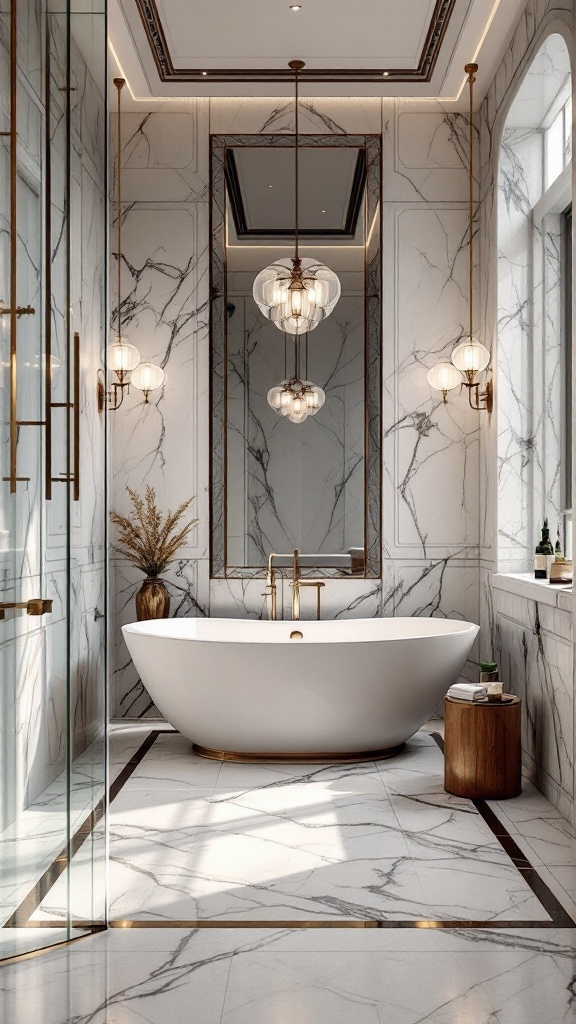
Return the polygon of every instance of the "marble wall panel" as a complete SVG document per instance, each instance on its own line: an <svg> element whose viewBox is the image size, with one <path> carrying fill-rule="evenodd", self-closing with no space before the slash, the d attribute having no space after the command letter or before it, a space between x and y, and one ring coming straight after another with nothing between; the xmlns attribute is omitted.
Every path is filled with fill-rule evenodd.
<svg viewBox="0 0 576 1024"><path fill-rule="evenodd" d="M483 103L480 121L481 157L481 198L480 243L482 272L481 325L485 344L497 355L496 414L483 425L480 456L481 618L482 628L481 657L499 657L512 684L525 697L525 757L539 785L566 817L572 815L574 790L573 773L574 711L572 679L574 661L572 643L567 641L572 617L556 608L494 590L489 579L496 568L507 572L529 569L537 522L542 516L545 504L555 510L559 495L557 471L560 427L556 302L548 302L549 321L541 309L557 283L556 232L552 224L548 239L546 223L541 241L545 278L533 281L528 278L522 240L526 238L530 209L540 182L526 176L522 156L539 143L535 135L518 129L505 133L506 118L520 86L536 55L542 51L542 73L549 79L557 73L555 62L548 61L549 36L560 33L574 59L574 8L570 0L529 0ZM545 386L539 400L542 415L534 418L528 364L531 358L541 359L538 387ZM535 353L526 349L532 330L547 332L551 350Z"/></svg>
<svg viewBox="0 0 576 1024"><path fill-rule="evenodd" d="M565 817L572 818L574 793L574 743L571 614L500 590L493 590L494 656L499 660L501 676L508 689L523 699L522 718L524 760L532 778Z"/></svg>
<svg viewBox="0 0 576 1024"><path fill-rule="evenodd" d="M465 395L451 398L447 405L428 387L426 372L436 361L448 358L453 347L462 338L467 310L465 237L467 221L465 208L446 205L397 204L385 209L388 230L385 234L385 339L394 339L394 346L384 343L384 520L396 528L386 530L388 553L419 558L433 552L439 555L478 545L478 464L479 418L468 406ZM442 499L429 502L433 493ZM419 518L420 510L425 511L425 521Z"/></svg>

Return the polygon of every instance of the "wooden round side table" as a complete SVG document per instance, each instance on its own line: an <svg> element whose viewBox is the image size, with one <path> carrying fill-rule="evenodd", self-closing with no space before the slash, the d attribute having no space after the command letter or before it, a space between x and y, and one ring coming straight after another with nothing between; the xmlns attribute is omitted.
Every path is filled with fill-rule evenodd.
<svg viewBox="0 0 576 1024"><path fill-rule="evenodd" d="M445 716L445 790L452 794L473 799L506 799L518 796L521 792L521 700L515 696L501 702L466 702L446 697L444 702Z"/></svg>

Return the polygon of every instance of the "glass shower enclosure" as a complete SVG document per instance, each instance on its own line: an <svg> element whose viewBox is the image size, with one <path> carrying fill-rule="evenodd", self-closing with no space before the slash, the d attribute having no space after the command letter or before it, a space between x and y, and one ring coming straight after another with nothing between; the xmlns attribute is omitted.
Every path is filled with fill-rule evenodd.
<svg viewBox="0 0 576 1024"><path fill-rule="evenodd" d="M106 921L106 484L106 423L98 407L97 376L105 346L107 205L106 188L106 0L0 0L0 822L0 960L38 949L104 926Z"/></svg>

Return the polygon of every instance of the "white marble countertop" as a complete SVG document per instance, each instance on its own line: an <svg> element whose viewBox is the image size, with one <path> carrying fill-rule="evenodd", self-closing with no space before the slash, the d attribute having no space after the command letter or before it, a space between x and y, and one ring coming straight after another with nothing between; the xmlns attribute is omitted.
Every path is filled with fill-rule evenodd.
<svg viewBox="0 0 576 1024"><path fill-rule="evenodd" d="M570 612L572 611L572 585L565 585L551 584L546 580L537 580L531 573L519 574L492 574L490 578L491 584L494 588L502 590Z"/></svg>

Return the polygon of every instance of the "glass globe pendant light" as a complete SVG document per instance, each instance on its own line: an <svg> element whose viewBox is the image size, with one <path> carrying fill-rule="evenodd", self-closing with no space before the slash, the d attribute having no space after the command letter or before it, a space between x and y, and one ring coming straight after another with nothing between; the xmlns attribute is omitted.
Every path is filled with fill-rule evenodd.
<svg viewBox="0 0 576 1024"><path fill-rule="evenodd" d="M293 60L289 65L295 77L295 257L279 259L259 273L254 282L253 296L262 313L282 331L293 336L299 336L311 331L332 312L340 297L341 291L340 281L335 273L319 261L312 258L300 258L299 250L299 73L305 65L303 61Z"/></svg>
<svg viewBox="0 0 576 1024"><path fill-rule="evenodd" d="M294 423L302 423L310 416L315 416L325 404L325 393L323 389L309 380L302 378L300 374L300 353L299 338L295 338L295 367L294 374L291 378L283 380L280 385L274 387L267 393L267 400L272 409L282 416L286 416Z"/></svg>

